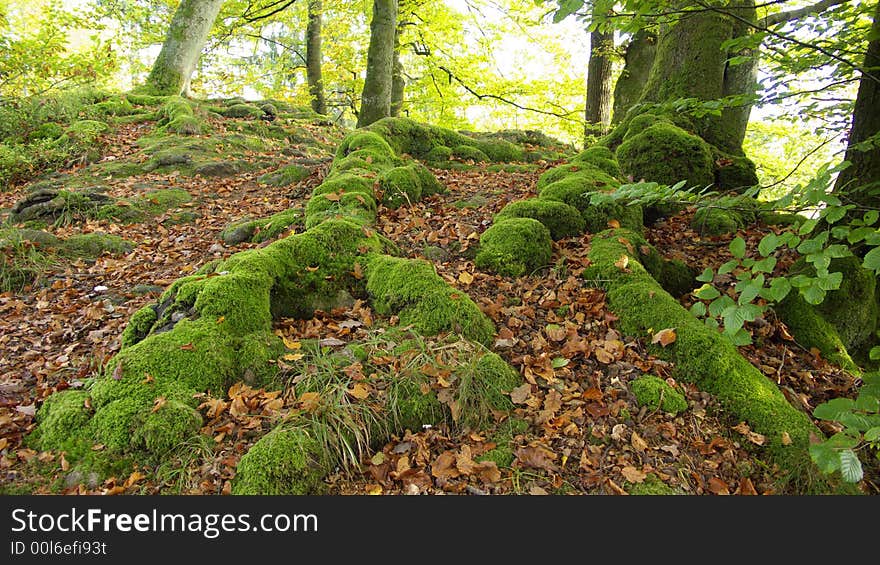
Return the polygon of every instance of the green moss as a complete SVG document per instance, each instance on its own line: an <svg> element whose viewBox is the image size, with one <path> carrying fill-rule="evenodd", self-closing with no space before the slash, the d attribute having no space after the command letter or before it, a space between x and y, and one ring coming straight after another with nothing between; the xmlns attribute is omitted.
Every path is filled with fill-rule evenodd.
<svg viewBox="0 0 880 565"><path fill-rule="evenodd" d="M205 133L206 129L205 124L200 120L194 116L190 115L184 115L173 118L165 125L163 131L185 136L198 135Z"/></svg>
<svg viewBox="0 0 880 565"><path fill-rule="evenodd" d="M116 235L100 233L95 232L86 234L77 234L70 237L63 242L60 249L63 254L73 257L80 257L93 259L98 257L104 253L117 254L129 253L133 249L134 244Z"/></svg>
<svg viewBox="0 0 880 565"><path fill-rule="evenodd" d="M86 405L89 398L89 393L81 390L65 390L48 397L42 405L36 415L38 426L37 446L45 450L66 450L70 456L80 455L85 447L81 431L87 429L92 415L91 409Z"/></svg>
<svg viewBox="0 0 880 565"><path fill-rule="evenodd" d="M446 189L433 174L429 169L420 163L416 162L413 162L408 165L416 174L419 180L421 187L421 194L422 198L435 194L444 193Z"/></svg>
<svg viewBox="0 0 880 565"><path fill-rule="evenodd" d="M680 297L694 289L696 280L693 271L683 262L679 260L663 261L660 273L653 273L656 280L663 288L673 296Z"/></svg>
<svg viewBox="0 0 880 565"><path fill-rule="evenodd" d="M380 189L382 192L382 203L391 208L396 208L402 205L415 203L421 199L422 193L422 188L420 180L414 169L405 165L404 167L396 167L386 171L380 176L379 181Z"/></svg>
<svg viewBox="0 0 880 565"><path fill-rule="evenodd" d="M377 211L376 202L372 196L357 192L352 192L340 195L336 193L330 193L315 195L309 200L305 209L305 228L310 229L328 220L341 219L361 225L367 225L375 222Z"/></svg>
<svg viewBox="0 0 880 565"><path fill-rule="evenodd" d="M495 331L492 323L466 294L447 285L443 279L437 275L432 264L426 261L401 259L375 254L367 263L367 291L373 299L373 305L377 313L384 315L399 314L401 325L413 325L414 329L424 335L434 335L444 332L455 332L474 341L484 344L490 343Z"/></svg>
<svg viewBox="0 0 880 565"><path fill-rule="evenodd" d="M760 184L757 174L755 163L746 157L717 152L715 159L716 166L715 181L716 186L719 190L728 191L742 192L749 188Z"/></svg>
<svg viewBox="0 0 880 565"><path fill-rule="evenodd" d="M158 106L166 101L167 97L161 96L154 96L146 94L139 94L131 92L126 94L127 100L132 104L140 106Z"/></svg>
<svg viewBox="0 0 880 565"><path fill-rule="evenodd" d="M121 453L132 450L137 444L135 433L141 426L152 405L148 398L126 397L108 403L97 410L92 421L92 429L94 433L94 439L96 443L104 444L108 452Z"/></svg>
<svg viewBox="0 0 880 565"><path fill-rule="evenodd" d="M632 495L643 496L647 495L660 496L680 495L684 494L679 490L667 485L654 474L650 472L643 482L630 484L625 487L628 493Z"/></svg>
<svg viewBox="0 0 880 565"><path fill-rule="evenodd" d="M198 433L204 421L198 411L186 404L175 401L167 401L157 410L151 410L144 418L134 437L134 441L145 446L148 451L156 455L166 453L170 451Z"/></svg>
<svg viewBox="0 0 880 565"><path fill-rule="evenodd" d="M493 461L500 468L510 468L515 459L514 450L514 442L517 435L523 434L529 429L529 424L524 420L517 418L509 418L500 424L494 433L490 436L490 440L497 445L493 448L476 458L476 462Z"/></svg>
<svg viewBox="0 0 880 565"><path fill-rule="evenodd" d="M565 164L548 170L540 176L537 185L538 194L543 196L544 192L548 187L561 181L572 184L577 183L586 190L594 191L598 190L607 191L617 188L620 183L612 176L590 162L581 161L581 162Z"/></svg>
<svg viewBox="0 0 880 565"><path fill-rule="evenodd" d="M373 189L374 179L369 177L356 175L349 173L341 173L328 178L312 192L312 198L320 195L332 193L340 194L347 193L356 192L373 198Z"/></svg>
<svg viewBox="0 0 880 565"><path fill-rule="evenodd" d="M460 398L465 418L463 422L468 425L476 426L483 425L492 419L492 411L511 411L514 407L509 395L512 390L522 384L523 380L519 372L509 365L505 360L495 353L486 353L477 359L469 376L474 384L473 390L480 392L477 405L478 409L468 410L469 403ZM465 382L461 382L460 388L465 388Z"/></svg>
<svg viewBox="0 0 880 565"><path fill-rule="evenodd" d="M288 429L278 428L261 437L241 459L238 464L232 492L239 495L300 495L319 494L324 490L323 477L327 470L321 445L303 429Z"/></svg>
<svg viewBox="0 0 880 565"><path fill-rule="evenodd" d="M732 233L756 221L759 204L754 198L725 196L702 202L696 211L691 221L691 225L695 230L704 235L722 235Z"/></svg>
<svg viewBox="0 0 880 565"><path fill-rule="evenodd" d="M251 118L258 119L264 117L264 112L259 108L250 104L239 103L241 104L234 104L225 109L223 115L228 118Z"/></svg>
<svg viewBox="0 0 880 565"><path fill-rule="evenodd" d="M393 420L394 429L401 432L408 430L416 433L422 430L425 425L435 426L449 419L449 409L438 400L436 395L432 390L423 391L420 382L412 378L402 377L393 379L389 386L387 400L388 410Z"/></svg>
<svg viewBox="0 0 880 565"><path fill-rule="evenodd" d="M867 353L869 346L874 344L874 339L880 318L880 305L877 298L877 278L873 271L862 268L862 262L860 258L852 256L843 258L833 259L829 267L829 272L843 272L843 278L839 289L828 292L824 300L818 307L819 312L836 330L847 350L854 353L858 352Z"/></svg>
<svg viewBox="0 0 880 565"><path fill-rule="evenodd" d="M282 187L297 183L310 175L311 171L305 167L297 164L292 164L281 167L275 171L258 177L257 181L275 187Z"/></svg>
<svg viewBox="0 0 880 565"><path fill-rule="evenodd" d="M535 219L542 223L550 232L552 239L556 240L567 237L579 236L585 230L585 222L578 210L562 202L543 199L528 199L510 203L495 216L494 223L499 223L505 219L526 217Z"/></svg>
<svg viewBox="0 0 880 565"><path fill-rule="evenodd" d="M637 231L641 231L644 225L643 209L640 205L630 204L623 202L608 202L606 203L582 205L581 212L585 222L585 227L588 232L597 233L608 228L610 220L615 220L619 223L620 227Z"/></svg>
<svg viewBox="0 0 880 565"><path fill-rule="evenodd" d="M423 158L426 162L433 163L443 163L449 161L453 155L453 150L446 146L438 145L426 153Z"/></svg>
<svg viewBox="0 0 880 565"><path fill-rule="evenodd" d="M653 410L661 409L665 412L671 413L676 415L688 408L687 402L683 394L673 388L664 380L652 375L644 375L630 382L630 388L641 406L646 406Z"/></svg>
<svg viewBox="0 0 880 565"><path fill-rule="evenodd" d="M480 239L480 248L476 258L477 267L490 270L506 276L519 276L530 274L536 270L549 264L552 254L552 242L549 230L537 220L530 218L512 218L493 225L483 233Z"/></svg>
<svg viewBox="0 0 880 565"><path fill-rule="evenodd" d="M482 151L473 146L465 145L459 145L452 148L452 155L457 158L463 160L468 160L476 162L484 162L489 161L489 157Z"/></svg>
<svg viewBox="0 0 880 565"><path fill-rule="evenodd" d="M671 185L683 180L687 182L687 186L708 186L714 183L714 164L710 147L705 141L671 124L665 123L657 123L624 141L616 151L616 155L623 173L634 178Z"/></svg>
<svg viewBox="0 0 880 565"><path fill-rule="evenodd" d="M124 348L131 346L145 338L150 332L154 324L157 320L157 313L153 306L148 305L138 310L132 315L121 336L121 347Z"/></svg>
<svg viewBox="0 0 880 565"><path fill-rule="evenodd" d="M601 170L610 176L616 178L622 178L620 167L610 149L603 146L595 145L586 149L571 159L571 163L582 163L591 165Z"/></svg>
<svg viewBox="0 0 880 565"><path fill-rule="evenodd" d="M781 302L774 306L774 310L784 322L799 344L805 347L818 349L826 359L848 370L858 370L836 328L830 323L812 306L806 302L795 289Z"/></svg>

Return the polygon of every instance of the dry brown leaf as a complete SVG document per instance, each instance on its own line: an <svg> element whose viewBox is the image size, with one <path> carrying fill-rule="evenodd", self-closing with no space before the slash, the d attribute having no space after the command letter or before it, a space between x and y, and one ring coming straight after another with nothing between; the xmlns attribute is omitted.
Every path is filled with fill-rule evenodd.
<svg viewBox="0 0 880 565"><path fill-rule="evenodd" d="M621 469L621 473L626 480L632 483L641 483L647 478L647 474L641 471L633 466L626 466Z"/></svg>
<svg viewBox="0 0 880 565"><path fill-rule="evenodd" d="M647 442L643 439L633 430L631 437L631 444L636 450L640 452L644 452L648 447Z"/></svg>
<svg viewBox="0 0 880 565"><path fill-rule="evenodd" d="M353 397L359 400L363 400L369 397L371 392L369 387L365 383L358 382L350 389L345 391Z"/></svg>
<svg viewBox="0 0 880 565"><path fill-rule="evenodd" d="M624 253L614 264L614 266L623 271L627 269L629 261L629 256Z"/></svg>
<svg viewBox="0 0 880 565"><path fill-rule="evenodd" d="M474 278L471 274L465 271L461 271L458 277L458 281L465 285L469 285L473 282Z"/></svg>
<svg viewBox="0 0 880 565"><path fill-rule="evenodd" d="M154 413L161 409L165 405L167 401L164 396L159 396L154 400L154 404L151 410L152 413Z"/></svg>
<svg viewBox="0 0 880 565"><path fill-rule="evenodd" d="M676 341L677 337L676 333L674 328L667 328L661 330L653 335L652 340L652 344L660 343L664 347Z"/></svg>
<svg viewBox="0 0 880 565"><path fill-rule="evenodd" d="M716 477L711 477L708 482L708 488L711 493L718 495L729 495L730 493L729 488L726 482Z"/></svg>
<svg viewBox="0 0 880 565"><path fill-rule="evenodd" d="M531 394L531 386L529 383L525 383L520 386L513 389L510 393L511 399L514 404L522 404L528 399Z"/></svg>

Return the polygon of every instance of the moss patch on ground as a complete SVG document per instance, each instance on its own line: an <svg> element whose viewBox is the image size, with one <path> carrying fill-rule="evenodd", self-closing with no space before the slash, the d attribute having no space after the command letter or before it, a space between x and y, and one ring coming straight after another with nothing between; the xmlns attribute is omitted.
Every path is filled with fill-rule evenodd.
<svg viewBox="0 0 880 565"><path fill-rule="evenodd" d="M527 217L517 217L503 220L493 225L480 236L480 246L475 262L477 267L493 271L503 275L516 277L529 274L549 264L552 254L552 242L550 231L540 221Z"/></svg>

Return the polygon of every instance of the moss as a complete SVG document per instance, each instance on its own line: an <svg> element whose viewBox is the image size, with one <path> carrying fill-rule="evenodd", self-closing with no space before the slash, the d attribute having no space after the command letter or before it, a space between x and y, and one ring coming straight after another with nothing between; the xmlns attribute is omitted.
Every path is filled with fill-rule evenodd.
<svg viewBox="0 0 880 565"><path fill-rule="evenodd" d="M250 104L241 103L237 104L234 104L230 106L223 111L223 115L228 118L251 118L258 119L264 117L264 112L259 108Z"/></svg>
<svg viewBox="0 0 880 565"><path fill-rule="evenodd" d="M70 456L80 455L84 448L81 431L87 429L93 412L87 405L89 398L89 393L81 390L65 390L48 397L42 405L36 415L36 420L39 425L38 432L37 445L45 450L66 450Z"/></svg>
<svg viewBox="0 0 880 565"><path fill-rule="evenodd" d="M851 256L832 260L828 271L844 273L839 289L828 292L823 302L817 308L822 317L834 327L847 350L854 353L865 352L874 343L873 339L877 330L880 319L880 304L877 299L877 278L873 271L862 268L861 258Z"/></svg>
<svg viewBox="0 0 880 565"><path fill-rule="evenodd" d="M388 409L393 419L394 429L400 431L408 430L417 433L426 425L436 426L449 418L449 409L438 400L436 395L432 390L423 391L420 382L412 378L402 377L393 379L389 386L387 399Z"/></svg>
<svg viewBox="0 0 880 565"><path fill-rule="evenodd" d="M685 397L664 380L652 375L644 375L630 382L630 388L641 406L646 406L653 410L661 409L666 412L676 415L689 408Z"/></svg>
<svg viewBox="0 0 880 565"><path fill-rule="evenodd" d="M727 191L742 192L749 188L760 184L759 179L757 175L755 163L746 157L717 152L715 159L716 168L715 175L715 181L716 187L720 190Z"/></svg>
<svg viewBox="0 0 880 565"><path fill-rule="evenodd" d="M578 183L586 189L593 191L600 190L606 191L616 189L620 183L615 178L591 163L582 161L577 163L570 163L550 169L541 175L537 183L537 191L542 196L545 189L550 186L561 181L569 183Z"/></svg>
<svg viewBox="0 0 880 565"><path fill-rule="evenodd" d="M514 450L514 442L517 435L523 434L528 430L529 426L528 422L519 418L509 418L500 424L494 433L490 436L490 440L497 445L493 448L476 458L476 462L490 461L495 462L499 468L510 468L515 459Z"/></svg>
<svg viewBox="0 0 880 565"><path fill-rule="evenodd" d="M422 198L436 194L444 193L446 189L433 174L429 169L420 163L417 162L413 162L408 165L415 173L419 180L421 187L421 194Z"/></svg>
<svg viewBox="0 0 880 565"><path fill-rule="evenodd" d="M493 164L486 167L486 171L491 172L523 173L529 173L534 172L539 169L538 165L532 164L524 164L515 163L511 164Z"/></svg>
<svg viewBox="0 0 880 565"><path fill-rule="evenodd" d="M644 225L644 218L642 206L620 202L608 202L606 203L582 205L581 212L585 222L585 227L588 232L597 233L608 228L610 220L616 220L620 227L637 231L641 231Z"/></svg>
<svg viewBox="0 0 880 565"><path fill-rule="evenodd" d="M773 226L793 226L802 222L806 219L798 214L771 212L761 212L758 217L760 221L766 225Z"/></svg>
<svg viewBox="0 0 880 565"><path fill-rule="evenodd" d="M799 344L805 347L818 349L826 359L848 370L858 370L836 328L823 317L814 307L807 303L797 291L793 290L784 300L774 306L774 310L784 322Z"/></svg>
<svg viewBox="0 0 880 565"><path fill-rule="evenodd" d="M133 397L125 397L111 402L98 408L92 421L92 427L95 442L105 445L107 450L114 453L121 453L132 450L136 446L135 433L141 426L146 415L151 410L152 404L149 399Z"/></svg>
<svg viewBox="0 0 880 565"><path fill-rule="evenodd" d="M374 180L371 178L348 173L341 173L328 178L312 192L312 198L320 195L332 193L340 194L347 193L356 192L373 198L373 188Z"/></svg>
<svg viewBox="0 0 880 565"><path fill-rule="evenodd" d="M167 100L167 97L161 96L154 96L146 94L139 94L132 92L126 94L127 100L132 104L139 106L157 106L163 103Z"/></svg>
<svg viewBox="0 0 880 565"><path fill-rule="evenodd" d="M663 263L659 273L654 274L657 281L663 288L673 296L680 297L694 289L696 280L694 272L683 262L679 260L663 261Z"/></svg>
<svg viewBox="0 0 880 565"><path fill-rule="evenodd" d="M438 145L426 153L423 158L426 162L433 163L443 163L449 161L453 155L453 149L443 145Z"/></svg>
<svg viewBox="0 0 880 565"><path fill-rule="evenodd" d="M63 254L74 257L80 257L93 259L98 257L104 253L117 254L129 253L133 248L135 244L115 235L95 232L86 234L77 234L70 237L64 241L60 249Z"/></svg>
<svg viewBox="0 0 880 565"><path fill-rule="evenodd" d="M509 365L505 360L495 353L487 353L478 358L474 365L471 377L481 392L479 402L490 410L483 410L482 414L471 413L466 415L467 418L472 418L474 423L479 422L482 415L482 422L488 421L492 415L489 411L511 411L514 407L509 395L512 390L522 384L523 380L519 372Z"/></svg>
<svg viewBox="0 0 880 565"><path fill-rule="evenodd" d="M232 490L233 494L244 495L299 495L320 494L324 489L322 478L327 470L321 445L304 430L278 428L261 437L241 459L238 464Z"/></svg>
<svg viewBox="0 0 880 565"><path fill-rule="evenodd" d="M619 165L610 149L603 146L595 145L586 149L571 159L571 163L581 163L588 164L597 168L614 178L621 178L622 174Z"/></svg>
<svg viewBox="0 0 880 565"><path fill-rule="evenodd" d="M759 204L754 198L726 196L708 200L700 204L691 221L691 226L701 234L714 236L732 233L756 221Z"/></svg>
<svg viewBox="0 0 880 565"><path fill-rule="evenodd" d="M58 138L64 133L64 129L60 124L53 122L48 122L39 125L29 136L31 140L53 140Z"/></svg>
<svg viewBox="0 0 880 565"><path fill-rule="evenodd" d="M485 162L489 161L488 156L482 151L473 146L465 145L459 145L452 148L452 155L457 158L463 160L468 160L476 162Z"/></svg>
<svg viewBox="0 0 880 565"><path fill-rule="evenodd" d="M135 112L134 108L128 99L124 97L114 97L107 100L94 104L85 110L88 112L92 112L96 113L100 116L123 116L131 114Z"/></svg>
<svg viewBox="0 0 880 565"><path fill-rule="evenodd" d="M153 306L147 306L138 310L132 315L121 336L121 348L125 348L135 344L145 338L150 332L154 324L157 320L157 312Z"/></svg>
<svg viewBox="0 0 880 565"><path fill-rule="evenodd" d="M404 167L396 167L384 172L379 179L379 184L382 195L382 203L391 208L396 208L402 205L415 203L421 199L422 193L422 188L420 180L414 169L405 165Z"/></svg>
<svg viewBox="0 0 880 565"><path fill-rule="evenodd" d="M447 285L443 279L437 275L432 264L426 261L401 259L375 254L367 263L367 290L373 301L373 305L377 313L384 315L399 314L401 326L412 325L416 331L424 335L434 335L444 332L455 332L474 341L485 344L490 342L495 332L493 324L466 294Z"/></svg>
<svg viewBox="0 0 880 565"><path fill-rule="evenodd" d="M362 225L374 224L377 212L377 205L372 196L357 192L353 192L340 195L331 193L315 195L309 200L305 209L305 228L310 229L328 220L342 219Z"/></svg>
<svg viewBox="0 0 880 565"><path fill-rule="evenodd" d="M168 452L199 432L203 422L202 418L198 411L186 404L175 401L167 401L157 410L151 410L144 418L133 439L138 444L143 444L148 451L155 455L160 455Z"/></svg>
<svg viewBox="0 0 880 565"><path fill-rule="evenodd" d="M512 218L493 225L482 234L480 240L480 248L476 258L477 267L491 270L500 274L514 277L532 273L536 270L549 264L552 254L552 242L549 230L537 220L530 218Z"/></svg>
<svg viewBox="0 0 880 565"><path fill-rule="evenodd" d="M163 127L163 131L170 132L179 135L189 136L194 135L199 135L206 132L205 124L197 118L191 115L184 115L176 117L171 120Z"/></svg>
<svg viewBox="0 0 880 565"><path fill-rule="evenodd" d="M623 173L634 178L671 185L683 180L687 182L687 186L707 186L714 183L714 164L710 147L705 141L671 124L665 123L657 123L624 141L616 151L616 155Z"/></svg>
<svg viewBox="0 0 880 565"><path fill-rule="evenodd" d="M567 237L579 236L585 230L585 222L578 210L562 202L543 199L528 199L510 203L495 216L494 223L498 223L506 219L526 217L535 219L542 223L550 232L552 239L556 240Z"/></svg>
<svg viewBox="0 0 880 565"><path fill-rule="evenodd" d="M627 492L632 495L643 496L647 495L660 496L680 495L683 494L680 490L667 485L654 474L650 472L643 482L626 485Z"/></svg>
<svg viewBox="0 0 880 565"><path fill-rule="evenodd" d="M257 181L261 183L276 187L282 187L297 183L310 175L311 171L305 167L297 164L292 164L281 167L275 171L258 177Z"/></svg>

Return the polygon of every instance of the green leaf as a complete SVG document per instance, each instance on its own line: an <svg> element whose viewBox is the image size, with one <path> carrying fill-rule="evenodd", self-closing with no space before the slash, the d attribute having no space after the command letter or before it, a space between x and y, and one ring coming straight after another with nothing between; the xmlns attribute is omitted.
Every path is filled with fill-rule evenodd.
<svg viewBox="0 0 880 565"><path fill-rule="evenodd" d="M729 273L733 271L739 264L739 262L735 260L730 260L720 266L718 270L718 274L721 275Z"/></svg>
<svg viewBox="0 0 880 565"><path fill-rule="evenodd" d="M791 290L791 284L786 278L782 277L771 280L769 289L771 293L770 295L773 301L778 302L783 300Z"/></svg>
<svg viewBox="0 0 880 565"><path fill-rule="evenodd" d="M868 226L872 225L877 222L878 219L880 219L880 213L876 210L870 210L865 213L863 217L863 225Z"/></svg>
<svg viewBox="0 0 880 565"><path fill-rule="evenodd" d="M864 258L862 267L868 269L876 271L880 271L880 247L876 247L867 253Z"/></svg>
<svg viewBox="0 0 880 565"><path fill-rule="evenodd" d="M861 463L856 454L851 449L847 449L839 452L840 468L841 475L845 481L852 483L859 482L863 477L863 472Z"/></svg>
<svg viewBox="0 0 880 565"><path fill-rule="evenodd" d="M847 208L843 206L829 206L823 211L822 215L826 221L830 224L832 224L842 219L845 215L847 211Z"/></svg>
<svg viewBox="0 0 880 565"><path fill-rule="evenodd" d="M690 308L690 312L696 317L704 317L707 311L706 306L703 302L695 302Z"/></svg>
<svg viewBox="0 0 880 565"><path fill-rule="evenodd" d="M855 401L855 409L867 412L876 412L880 411L880 399L872 395L861 393Z"/></svg>
<svg viewBox="0 0 880 565"><path fill-rule="evenodd" d="M880 440L880 426L876 426L871 428L865 432L864 436L864 440L868 442L875 442Z"/></svg>
<svg viewBox="0 0 880 565"><path fill-rule="evenodd" d="M709 283L713 281L714 275L714 271L710 268L706 268L696 279L697 281Z"/></svg>
<svg viewBox="0 0 880 565"><path fill-rule="evenodd" d="M771 273L775 267L777 263L777 258L770 256L772 257L767 257L755 263L752 269L755 272L760 272Z"/></svg>
<svg viewBox="0 0 880 565"><path fill-rule="evenodd" d="M869 358L872 360L880 360L880 346L873 346L869 352Z"/></svg>
<svg viewBox="0 0 880 565"><path fill-rule="evenodd" d="M799 227L798 232L799 235L805 235L811 232L815 228L819 221L815 219L811 219L806 221Z"/></svg>
<svg viewBox="0 0 880 565"><path fill-rule="evenodd" d="M835 272L833 273L828 273L817 278L818 283L821 289L825 291L835 290L839 288L843 278L843 272Z"/></svg>
<svg viewBox="0 0 880 565"><path fill-rule="evenodd" d="M823 473L829 474L839 469L840 465L840 459L837 451L833 449L825 442L809 446L809 452L812 460Z"/></svg>
<svg viewBox="0 0 880 565"><path fill-rule="evenodd" d="M738 300L738 304L743 305L752 302L758 295L762 287L763 286L754 281L747 285L740 294Z"/></svg>
<svg viewBox="0 0 880 565"><path fill-rule="evenodd" d="M709 304L709 313L714 317L720 316L725 309L736 305L735 301L730 297L726 295L722 295Z"/></svg>
<svg viewBox="0 0 880 565"><path fill-rule="evenodd" d="M813 414L815 418L826 420L838 420L842 413L851 412L855 407L855 401L845 398L836 398L819 405L814 409Z"/></svg>
<svg viewBox="0 0 880 565"><path fill-rule="evenodd" d="M761 255L765 257L769 256L774 251L777 249L780 243L780 238L774 233L770 233L763 237L758 246L758 250Z"/></svg>
<svg viewBox="0 0 880 565"><path fill-rule="evenodd" d="M801 293L803 297L809 304L816 305L822 303L827 292L821 288L821 287L816 280L815 282L805 289L801 289Z"/></svg>
<svg viewBox="0 0 880 565"><path fill-rule="evenodd" d="M562 357L554 357L551 363L552 367L555 369L563 368L569 364L569 359Z"/></svg>
<svg viewBox="0 0 880 565"><path fill-rule="evenodd" d="M560 22L570 15L578 11L583 5L583 0L557 0L559 8L555 13L553 17L553 22L558 23Z"/></svg>
<svg viewBox="0 0 880 565"><path fill-rule="evenodd" d="M730 253L735 257L741 259L745 256L746 248L746 243L743 238L738 236L732 240L729 246Z"/></svg>
<svg viewBox="0 0 880 565"><path fill-rule="evenodd" d="M700 287L693 292L694 295L699 298L705 300L712 300L720 296L721 294L715 287L707 283L705 283Z"/></svg>

